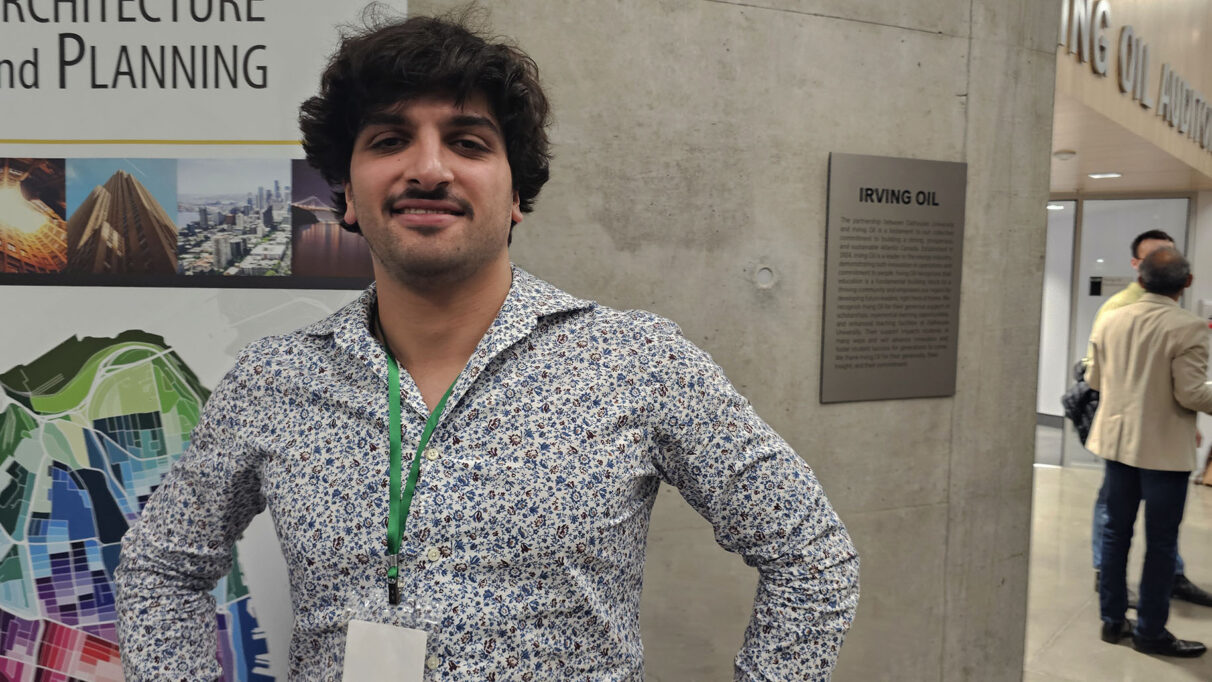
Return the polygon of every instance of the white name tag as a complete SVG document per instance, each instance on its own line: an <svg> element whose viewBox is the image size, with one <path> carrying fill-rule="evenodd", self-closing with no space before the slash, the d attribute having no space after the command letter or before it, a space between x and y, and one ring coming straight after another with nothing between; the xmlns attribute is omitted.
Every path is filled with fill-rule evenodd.
<svg viewBox="0 0 1212 682"><path fill-rule="evenodd" d="M425 631L354 619L349 621L344 657L343 680L349 682L422 682L426 664L426 649L427 635Z"/></svg>

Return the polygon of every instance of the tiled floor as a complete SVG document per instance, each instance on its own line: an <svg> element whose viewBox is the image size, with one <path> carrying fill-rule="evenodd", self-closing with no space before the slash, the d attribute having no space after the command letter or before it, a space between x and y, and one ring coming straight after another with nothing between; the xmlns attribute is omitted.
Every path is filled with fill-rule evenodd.
<svg viewBox="0 0 1212 682"><path fill-rule="evenodd" d="M1092 507L1103 474L1097 469L1036 466L1035 475L1024 680L1028 682L1079 682L1100 681L1179 682L1212 681L1212 653L1197 659L1175 659L1146 656L1133 650L1129 641L1114 646L1099 639L1099 613L1091 565L1090 534ZM1192 484L1180 535L1180 550L1186 562L1188 578L1208 589L1212 589L1212 488ZM1212 645L1212 608L1173 601L1168 628L1179 638L1199 640ZM1139 520L1129 566L1130 583L1138 581L1143 554L1139 548L1144 531Z"/></svg>

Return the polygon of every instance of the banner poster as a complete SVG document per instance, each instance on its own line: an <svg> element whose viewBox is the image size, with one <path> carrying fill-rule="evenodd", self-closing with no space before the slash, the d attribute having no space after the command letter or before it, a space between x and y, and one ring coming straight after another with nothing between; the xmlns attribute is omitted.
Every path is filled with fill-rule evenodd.
<svg viewBox="0 0 1212 682"><path fill-rule="evenodd" d="M361 3L306 0L23 0L0 3L5 38L0 48L0 284L292 288L359 288L371 278L369 253L362 238L340 228L328 185L301 158L297 127L298 104L315 92L323 62L335 43L336 25L356 19Z"/></svg>
<svg viewBox="0 0 1212 682"><path fill-rule="evenodd" d="M335 47L341 26L360 22L365 0L0 0L0 283L0 526L0 680L122 680L112 584L122 538L175 460L185 451L206 399L245 345L266 335L288 332L333 312L356 297L372 276L364 239L340 226L328 184L304 162L297 127L298 105L315 93L324 63ZM285 680L292 617L286 569L269 515L260 514L237 544L232 570L214 587L217 658L225 680ZM392 0L390 10L403 17L407 3Z"/></svg>

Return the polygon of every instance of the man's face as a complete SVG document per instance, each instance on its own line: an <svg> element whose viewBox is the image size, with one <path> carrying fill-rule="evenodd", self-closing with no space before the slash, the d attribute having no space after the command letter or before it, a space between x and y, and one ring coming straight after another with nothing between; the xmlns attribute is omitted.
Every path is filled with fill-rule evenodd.
<svg viewBox="0 0 1212 682"><path fill-rule="evenodd" d="M392 109L373 116L355 139L345 191L348 207L344 217L347 223L357 222L371 249L377 278L388 276L408 285L431 286L464 280L491 263L508 259L507 244L511 223L522 220L500 126L483 96L476 94L457 107L452 98L433 95L404 101Z"/></svg>
<svg viewBox="0 0 1212 682"><path fill-rule="evenodd" d="M1141 261L1151 253L1159 248L1166 247L1173 247L1174 243L1168 240L1152 239L1145 239L1138 244L1136 256L1131 262L1133 269L1138 271Z"/></svg>

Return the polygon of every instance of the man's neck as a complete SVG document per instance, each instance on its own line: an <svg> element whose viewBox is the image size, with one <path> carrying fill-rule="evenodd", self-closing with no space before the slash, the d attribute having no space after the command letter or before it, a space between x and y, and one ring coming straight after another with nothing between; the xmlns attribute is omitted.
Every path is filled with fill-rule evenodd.
<svg viewBox="0 0 1212 682"><path fill-rule="evenodd" d="M465 365L481 339L496 317L511 287L512 270L507 257L482 269L473 276L453 284L419 289L387 276L376 276L377 306L382 339L400 364L414 379L426 404L431 410Z"/></svg>

